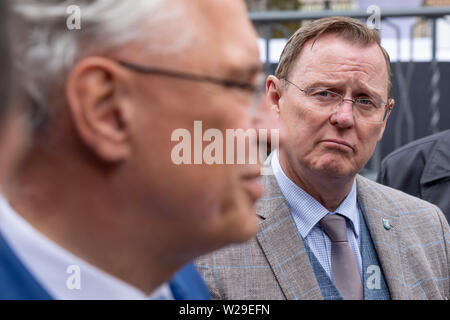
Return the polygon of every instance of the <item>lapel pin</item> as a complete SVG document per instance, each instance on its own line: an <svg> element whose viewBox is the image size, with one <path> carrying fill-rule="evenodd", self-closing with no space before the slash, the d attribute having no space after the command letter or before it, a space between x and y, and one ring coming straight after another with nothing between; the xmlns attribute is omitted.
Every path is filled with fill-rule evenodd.
<svg viewBox="0 0 450 320"><path fill-rule="evenodd" d="M386 230L390 230L392 226L391 225L389 219L385 218L383 218L382 221L383 221L383 225Z"/></svg>

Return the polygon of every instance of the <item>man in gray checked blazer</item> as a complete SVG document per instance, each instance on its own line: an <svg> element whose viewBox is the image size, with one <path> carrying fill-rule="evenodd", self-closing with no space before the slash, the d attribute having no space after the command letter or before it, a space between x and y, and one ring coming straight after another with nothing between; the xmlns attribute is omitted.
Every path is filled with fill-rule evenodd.
<svg viewBox="0 0 450 320"><path fill-rule="evenodd" d="M449 299L449 281L450 233L448 225L439 209L433 205L404 193L378 184L358 175L357 180L358 199L384 273L391 299ZM284 197L279 188L274 176L263 176L266 195L257 202L256 206L260 222L260 230L255 238L242 245L237 245L225 248L197 260L197 266L207 283L213 298L218 299L322 299L321 291L303 243ZM389 216L391 229L386 230L381 220Z"/></svg>
<svg viewBox="0 0 450 320"><path fill-rule="evenodd" d="M288 42L282 54L275 76L269 76L267 82L267 97L286 129L287 138L283 147L273 152L269 160L273 174L261 177L266 194L255 204L260 228L256 236L246 243L227 247L196 260L197 267L205 279L214 299L448 299L450 295L449 274L450 228L442 212L432 204L364 178L358 174L372 155L376 144L381 138L394 103L392 96L392 74L389 57L381 46L378 34L358 21L350 18L333 17L314 21L298 30Z"/></svg>

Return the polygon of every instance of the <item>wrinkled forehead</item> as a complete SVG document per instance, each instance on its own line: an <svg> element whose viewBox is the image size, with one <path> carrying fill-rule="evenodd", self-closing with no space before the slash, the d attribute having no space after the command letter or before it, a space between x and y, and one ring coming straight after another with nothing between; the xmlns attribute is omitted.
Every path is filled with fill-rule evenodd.
<svg viewBox="0 0 450 320"><path fill-rule="evenodd" d="M388 79L385 58L378 44L374 43L368 45L364 45L347 40L333 34L329 34L321 37L314 41L312 39L306 42L295 62L291 72L291 77L296 80L307 80L311 77L314 78L321 77L325 80L338 80L341 78L352 77L352 79L367 82L381 90L387 90Z"/></svg>
<svg viewBox="0 0 450 320"><path fill-rule="evenodd" d="M192 20L197 33L196 41L191 46L191 48L199 58L200 68L204 68L205 71L212 72L226 71L225 69L234 69L245 68L250 65L260 65L257 35L249 19L244 1L240 0L210 0L206 1L202 0L190 0L190 11L194 16Z"/></svg>

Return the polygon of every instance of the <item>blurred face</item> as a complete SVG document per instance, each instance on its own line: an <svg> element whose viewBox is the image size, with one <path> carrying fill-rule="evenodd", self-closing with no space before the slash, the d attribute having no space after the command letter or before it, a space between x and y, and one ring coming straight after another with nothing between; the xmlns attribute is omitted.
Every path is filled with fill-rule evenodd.
<svg viewBox="0 0 450 320"><path fill-rule="evenodd" d="M190 133L190 148L192 163L199 139L203 151L210 142L202 142L202 137L194 133L194 121L201 121L202 130L200 135L210 129L218 129L226 138L226 129L247 129L257 126L273 127L274 115L269 113L267 105L260 103L257 117L251 117L249 112L253 102L253 95L249 91L215 84L163 77L144 75L136 82L137 100L141 105L142 115L137 125L139 132L139 163L135 173L146 181L142 193L143 201L147 201L154 211L161 213L161 219L168 219L173 227L177 226L179 239L189 239L185 244L193 243L200 253L233 242L245 241L257 232L257 220L253 207L255 200L262 195L262 189L257 180L260 173L260 165L234 164L192 164L174 164L171 158L172 149L181 142L171 140L172 133L178 129L187 129ZM225 1L214 0L210 1L193 1L185 13L194 21L197 38L183 53L157 56L145 64L173 70L255 84L261 68L256 40L257 36L248 18L244 2L239 0ZM224 152L222 159L226 159L225 140L223 140Z"/></svg>
<svg viewBox="0 0 450 320"><path fill-rule="evenodd" d="M335 112L323 113L319 112L312 100L294 86L289 84L284 89L280 102L279 110L281 121L287 129L287 145L285 151L280 157L283 165L300 177L306 173L318 174L323 177L330 178L353 178L363 167L372 155L377 142L382 136L385 123L379 124L364 122L354 117L351 102L345 101ZM311 41L307 42L291 71L288 79L303 89L308 88L320 87L339 93L347 99L354 99L360 97L375 97L382 101L387 102L387 74L385 61L382 52L376 44L362 48L330 33L318 39L311 49Z"/></svg>

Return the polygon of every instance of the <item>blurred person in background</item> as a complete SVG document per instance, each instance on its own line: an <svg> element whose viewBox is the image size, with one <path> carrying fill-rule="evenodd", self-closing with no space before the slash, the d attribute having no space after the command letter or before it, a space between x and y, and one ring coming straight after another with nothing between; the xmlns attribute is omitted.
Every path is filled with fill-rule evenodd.
<svg viewBox="0 0 450 320"><path fill-rule="evenodd" d="M442 132L425 137L409 143L394 151L383 159L380 169L377 176L377 181L385 185L405 192L416 197L423 199L438 206L444 213L448 221L450 221L450 129Z"/></svg>
<svg viewBox="0 0 450 320"><path fill-rule="evenodd" d="M18 0L13 2L16 18L28 26L18 59L26 73L26 98L40 107L39 123L33 130L34 141L12 185L8 185L0 202L1 235L3 252L0 258L0 298L8 299L208 299L210 293L190 261L195 257L228 244L248 240L257 232L257 218L252 205L263 192L259 181L260 165L213 164L175 165L171 158L173 131L182 128L192 129L195 120L202 121L203 130L214 129L224 133L226 129L276 127L275 120L261 96L261 65L255 32L249 20L243 0L137 0L133 1L111 0L71 1L49 0ZM68 29L68 11L79 14L79 29Z"/></svg>
<svg viewBox="0 0 450 320"><path fill-rule="evenodd" d="M357 20L343 17L331 17L313 21L296 31L284 48L275 76L269 76L267 83L267 97L278 114L287 134L284 146L272 154L271 164L274 174L264 176L265 195L256 204L260 227L257 236L243 244L232 245L200 258L195 262L206 280L213 298L220 299L324 299L329 300L448 299L450 295L449 260L449 243L450 229L440 209L427 202L379 184L358 174L373 154L377 142L382 138L394 101L392 94L392 73L389 57L381 46L378 33Z"/></svg>

